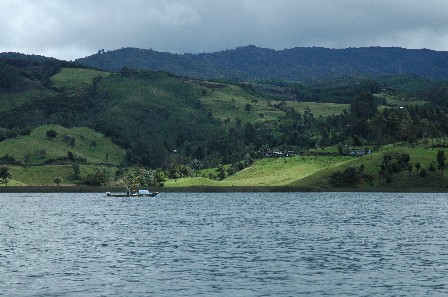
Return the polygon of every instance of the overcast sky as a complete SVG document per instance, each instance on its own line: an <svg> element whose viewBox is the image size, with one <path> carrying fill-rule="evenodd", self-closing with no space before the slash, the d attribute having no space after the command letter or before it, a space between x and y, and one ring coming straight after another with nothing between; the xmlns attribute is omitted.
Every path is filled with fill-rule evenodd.
<svg viewBox="0 0 448 297"><path fill-rule="evenodd" d="M448 0L0 0L0 52L9 51L44 55L68 60L72 60L96 53L100 49L110 50L126 47L135 47L175 53L193 53L218 51L248 45L277 49L307 46L319 46L335 48L370 46L393 46L409 48L425 48L448 51Z"/></svg>

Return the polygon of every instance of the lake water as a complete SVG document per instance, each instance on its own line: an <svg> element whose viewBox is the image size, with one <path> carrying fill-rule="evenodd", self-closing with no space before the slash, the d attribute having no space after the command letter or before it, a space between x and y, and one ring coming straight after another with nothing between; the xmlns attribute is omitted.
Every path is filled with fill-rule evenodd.
<svg viewBox="0 0 448 297"><path fill-rule="evenodd" d="M344 295L349 296L448 296L448 198L446 194L334 193L224 193L220 194L188 193L162 193L154 198L113 198L100 194L0 194L0 296L302 296Z"/></svg>

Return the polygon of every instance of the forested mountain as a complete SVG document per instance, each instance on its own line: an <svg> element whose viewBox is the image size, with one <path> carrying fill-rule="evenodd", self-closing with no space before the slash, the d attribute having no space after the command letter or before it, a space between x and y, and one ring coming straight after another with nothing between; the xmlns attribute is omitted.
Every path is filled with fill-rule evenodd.
<svg viewBox="0 0 448 297"><path fill-rule="evenodd" d="M81 64L109 71L115 72L125 67L137 69L145 69L167 71L177 75L208 79L213 78L232 78L240 80L257 79L269 79L298 81L338 77L350 75L355 76L416 75L437 79L448 79L448 52L442 52L425 49L415 50L392 47L378 47L337 49L321 48L317 47L284 49L279 51L251 46L247 46L213 53L189 54L174 54L134 48L127 48L111 51L100 51L94 55L76 60Z"/></svg>
<svg viewBox="0 0 448 297"><path fill-rule="evenodd" d="M0 54L0 58L3 59L23 60L28 61L35 61L37 62L51 60L57 60L54 58L50 58L45 56L39 55L35 55L33 54L29 55L16 52L1 52Z"/></svg>

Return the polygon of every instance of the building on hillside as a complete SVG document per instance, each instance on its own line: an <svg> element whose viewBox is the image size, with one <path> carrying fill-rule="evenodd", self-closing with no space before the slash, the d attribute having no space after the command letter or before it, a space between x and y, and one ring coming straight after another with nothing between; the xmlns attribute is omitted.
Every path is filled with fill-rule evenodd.
<svg viewBox="0 0 448 297"><path fill-rule="evenodd" d="M284 151L276 150L266 150L268 151L260 152L260 154L261 156L267 158L271 158L286 157L290 157L295 156L298 154L294 151L290 150L282 150Z"/></svg>
<svg viewBox="0 0 448 297"><path fill-rule="evenodd" d="M371 150L370 149L358 148L354 148L350 147L349 150L349 155L358 156L363 156L367 154L371 154Z"/></svg>

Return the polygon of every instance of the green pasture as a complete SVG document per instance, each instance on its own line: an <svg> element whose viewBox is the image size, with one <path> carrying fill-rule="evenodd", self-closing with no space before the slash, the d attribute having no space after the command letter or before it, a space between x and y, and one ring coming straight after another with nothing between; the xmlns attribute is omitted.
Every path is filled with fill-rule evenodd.
<svg viewBox="0 0 448 297"><path fill-rule="evenodd" d="M49 159L53 159L66 156L69 151L73 152L77 156L87 158L88 164L109 164L120 165L124 160L125 152L102 134L94 131L88 128L79 127L75 128L66 128L56 125L46 125L33 129L29 136L22 136L0 142L0 157L6 154L8 154L25 164L27 157L29 165L35 165L40 164ZM46 131L53 130L57 132L57 137L53 139L46 138ZM75 145L72 147L67 145L65 137L70 137L75 139Z"/></svg>
<svg viewBox="0 0 448 297"><path fill-rule="evenodd" d="M57 177L61 177L63 180L62 184L74 184L73 174L73 170L71 166L67 165L54 165L50 166L30 166L26 168L21 166L14 166L9 168L12 174L12 181L16 181L18 184L16 185L25 185L29 186L36 185L54 185L54 179Z"/></svg>
<svg viewBox="0 0 448 297"><path fill-rule="evenodd" d="M440 149L430 148L426 145L420 144L413 146L388 145L369 155L359 157L334 155L330 156L300 156L288 158L269 158L257 160L253 165L221 181L212 180L205 177L185 178L174 180L169 180L164 184L168 187L218 186L225 187L239 186L243 187L258 186L288 186L312 189L319 191L343 190L335 187L330 182L331 175L337 171L343 172L347 167L353 167L357 169L364 165L363 173L373 177L372 185L366 181L345 190L385 190L389 191L398 190L408 191L413 189L415 190L448 189L448 168L443 176L440 171L432 172L428 170L431 162L436 162L437 153ZM407 152L410 156L410 163L414 169L410 172L404 171L393 176L391 183L379 182L378 172L385 153L395 153L400 155ZM416 162L421 163L421 168L427 169L428 174L425 178L421 178L415 167ZM205 176L214 170L206 169L198 175ZM448 157L448 149L443 149L447 157Z"/></svg>
<svg viewBox="0 0 448 297"><path fill-rule="evenodd" d="M362 183L354 187L354 189L365 190L404 190L402 191L437 189L445 188L448 184L448 174L442 175L439 171L431 172L428 169L431 163L436 161L437 152L441 149L430 148L426 145L420 144L415 146L403 145L390 145L384 146L378 151L372 154L360 157L355 157L351 160L345 163L340 163L322 170L302 179L298 180L291 184L292 186L313 188L318 190L330 191L336 189L330 182L330 178L333 173L337 171L343 172L349 166L358 169L364 164L364 173L373 177L373 184ZM392 176L392 183L380 182L378 173L383 159L385 153L395 153L400 155L406 153L410 155L410 164L413 168L410 174L407 170ZM421 169L425 168L428 174L424 179L420 177L415 166L416 163L421 163ZM448 158L448 149L443 149L443 150Z"/></svg>
<svg viewBox="0 0 448 297"><path fill-rule="evenodd" d="M48 186L55 185L54 180L57 176L63 179L61 186L75 185L74 172L71 165L47 165L45 166L30 166L26 167L22 166L8 166L12 175L12 178L8 186ZM109 167L89 165L81 165L80 168L81 175L85 176L98 168L108 168L112 177L115 172L117 167ZM5 186L4 184L0 184L0 186Z"/></svg>
<svg viewBox="0 0 448 297"><path fill-rule="evenodd" d="M251 122L277 120L284 115L284 111L275 106L281 104L283 108L292 107L297 111L303 113L308 107L315 117L332 115L342 113L344 109L350 108L348 104L324 103L285 101L281 101L258 97L250 94L240 87L235 85L221 85L221 88L205 88L206 94L200 98L203 105L216 117L223 121L233 121L238 118L246 122ZM250 104L250 110L245 109L247 104Z"/></svg>
<svg viewBox="0 0 448 297"><path fill-rule="evenodd" d="M252 166L241 171L221 181L214 181L204 177L192 178L187 178L167 181L165 185L169 187L204 186L284 186L292 184L296 181L322 170L325 170L338 164L345 163L354 158L347 156L297 156L299 157L281 158L269 158L257 160Z"/></svg>
<svg viewBox="0 0 448 297"><path fill-rule="evenodd" d="M111 74L108 72L94 70L77 68L62 68L59 72L51 77L52 82L54 87L59 88L68 89L82 87L88 85L92 83L93 78L100 76L106 77Z"/></svg>
<svg viewBox="0 0 448 297"><path fill-rule="evenodd" d="M417 105L424 105L428 103L427 101L415 99L407 99L403 97L395 96L383 93L378 93L380 94L374 94L375 97L381 98L385 98L388 105L398 106Z"/></svg>

